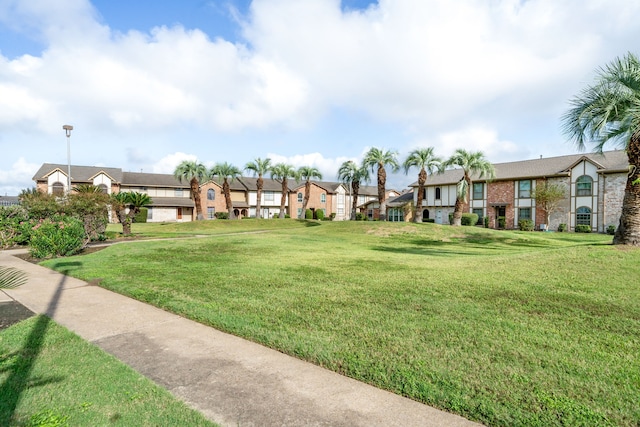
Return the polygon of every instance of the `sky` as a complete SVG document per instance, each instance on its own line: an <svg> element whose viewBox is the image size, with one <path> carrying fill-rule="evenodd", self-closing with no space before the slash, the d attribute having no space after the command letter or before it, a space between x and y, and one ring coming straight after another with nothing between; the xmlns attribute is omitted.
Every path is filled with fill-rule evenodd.
<svg viewBox="0 0 640 427"><path fill-rule="evenodd" d="M335 181L339 165L347 160L359 161L371 146L397 151L400 163L414 148L434 147L436 154L446 159L457 148L481 151L494 163L578 153L577 149L562 132L561 119L570 99L594 81L597 69L629 51L638 54L640 1L623 0L231 0L0 0L0 195L14 195L35 185L31 178L43 163L67 163L67 140L62 125L73 125L70 140L71 163L154 173L171 173L182 160L197 160L208 166L225 161L241 167L258 157L299 166L316 166L327 180ZM388 177L388 186L400 190L417 179L417 171L401 171Z"/></svg>

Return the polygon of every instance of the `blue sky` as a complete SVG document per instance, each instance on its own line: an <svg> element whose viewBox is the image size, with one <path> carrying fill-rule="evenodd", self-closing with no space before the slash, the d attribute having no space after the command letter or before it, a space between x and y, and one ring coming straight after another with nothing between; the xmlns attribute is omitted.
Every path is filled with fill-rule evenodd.
<svg viewBox="0 0 640 427"><path fill-rule="evenodd" d="M358 160L372 146L397 150L401 161L413 148L431 146L444 158L460 147L483 151L491 162L499 162L575 153L575 147L561 134L560 119L569 98L594 79L594 69L629 51L638 53L640 3L623 0L494 0L376 0L191 0L177 1L61 0L0 0L0 195L15 195L34 184L31 178L42 162L66 163L66 140L61 125L72 124L71 155L73 164L119 167L123 170L168 173L183 159L196 159L208 165L226 160L240 167L257 157L319 167L327 180L334 180L338 166L346 160ZM416 179L399 172L388 179L399 190Z"/></svg>

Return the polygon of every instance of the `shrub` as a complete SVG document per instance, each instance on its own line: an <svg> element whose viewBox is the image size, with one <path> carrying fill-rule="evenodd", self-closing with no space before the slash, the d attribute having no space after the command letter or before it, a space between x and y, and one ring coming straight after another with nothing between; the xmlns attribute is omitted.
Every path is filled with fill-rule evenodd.
<svg viewBox="0 0 640 427"><path fill-rule="evenodd" d="M6 207L0 207L0 248L8 248L20 244L24 244L28 242L30 234L30 227L28 221L28 214L26 210L20 206L8 206Z"/></svg>
<svg viewBox="0 0 640 427"><path fill-rule="evenodd" d="M534 222L530 219L523 219L519 220L518 225L520 231L534 231Z"/></svg>
<svg viewBox="0 0 640 427"><path fill-rule="evenodd" d="M565 232L567 229L567 225L564 223L559 223L557 231L560 232Z"/></svg>
<svg viewBox="0 0 640 427"><path fill-rule="evenodd" d="M305 219L313 219L313 211L310 209L306 209L305 214Z"/></svg>
<svg viewBox="0 0 640 427"><path fill-rule="evenodd" d="M435 219L431 218L423 218L422 222L425 223L435 223Z"/></svg>
<svg viewBox="0 0 640 427"><path fill-rule="evenodd" d="M316 218L319 220L323 220L325 218L324 213L325 212L321 209L320 209L316 211Z"/></svg>
<svg viewBox="0 0 640 427"><path fill-rule="evenodd" d="M56 218L40 220L35 224L31 233L30 246L30 252L33 257L38 258L44 258L73 255L82 249L85 235L84 225L80 220L66 216L60 216Z"/></svg>
<svg viewBox="0 0 640 427"><path fill-rule="evenodd" d="M474 226L477 224L478 220L478 216L477 214L469 213L462 213L461 221L461 225L466 226Z"/></svg>
<svg viewBox="0 0 640 427"><path fill-rule="evenodd" d="M449 213L448 218L449 220L449 224L452 225L453 223L453 213Z"/></svg>
<svg viewBox="0 0 640 427"><path fill-rule="evenodd" d="M584 224L579 224L575 226L575 232L580 233L591 233L592 231L592 229L590 225Z"/></svg>
<svg viewBox="0 0 640 427"><path fill-rule="evenodd" d="M616 226L614 225L609 225L606 230L607 234L612 235L614 235L616 230Z"/></svg>
<svg viewBox="0 0 640 427"><path fill-rule="evenodd" d="M362 213L361 212L357 212L355 216L356 221L362 221L366 220L366 216Z"/></svg>
<svg viewBox="0 0 640 427"><path fill-rule="evenodd" d="M334 220L336 216L336 213L331 213L329 217L329 220Z"/></svg>
<svg viewBox="0 0 640 427"><path fill-rule="evenodd" d="M485 228L489 228L489 218L490 217L486 216L483 218L484 226Z"/></svg>
<svg viewBox="0 0 640 427"><path fill-rule="evenodd" d="M228 212L216 212L215 215L216 218L219 219L228 219Z"/></svg>
<svg viewBox="0 0 640 427"><path fill-rule="evenodd" d="M506 218L503 216L499 216L498 219L498 228L501 229L505 229L506 227Z"/></svg>
<svg viewBox="0 0 640 427"><path fill-rule="evenodd" d="M143 207L139 207L139 212L135 214L133 221L135 223L145 223L147 222L148 212L148 208Z"/></svg>

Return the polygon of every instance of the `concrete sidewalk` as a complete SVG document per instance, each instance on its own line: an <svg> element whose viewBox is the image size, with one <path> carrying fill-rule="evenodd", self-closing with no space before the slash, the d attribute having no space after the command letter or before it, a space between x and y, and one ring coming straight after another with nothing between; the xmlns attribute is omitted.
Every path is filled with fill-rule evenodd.
<svg viewBox="0 0 640 427"><path fill-rule="evenodd" d="M19 251L0 251L0 266L10 266L24 271L28 277L27 283L15 289L0 290L0 300L14 299L36 313L46 313L57 322L105 350L165 388L213 421L225 426L478 426L464 418L447 413L359 382L259 345L216 330L104 289L13 257Z"/></svg>

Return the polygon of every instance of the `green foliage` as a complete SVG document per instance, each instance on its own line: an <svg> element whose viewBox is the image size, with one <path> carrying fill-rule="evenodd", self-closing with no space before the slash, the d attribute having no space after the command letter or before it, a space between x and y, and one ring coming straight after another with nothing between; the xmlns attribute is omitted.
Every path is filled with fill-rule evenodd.
<svg viewBox="0 0 640 427"><path fill-rule="evenodd" d="M356 213L355 217L356 221L365 221L367 219L365 214L360 212L356 212Z"/></svg>
<svg viewBox="0 0 640 427"><path fill-rule="evenodd" d="M324 211L321 209L319 209L315 211L316 219L320 220L324 220L325 218ZM328 218L331 219L331 217Z"/></svg>
<svg viewBox="0 0 640 427"><path fill-rule="evenodd" d="M64 207L64 211L69 215L76 218L82 222L84 227L86 240L99 240L103 238L108 222L108 205L110 201L110 196L102 192L98 187L90 185L86 185L78 188L79 192L69 194L66 199Z"/></svg>
<svg viewBox="0 0 640 427"><path fill-rule="evenodd" d="M0 249L6 249L16 245L25 244L28 242L30 233L30 228L23 225L28 222L28 212L21 206L2 206L0 209Z"/></svg>
<svg viewBox="0 0 640 427"><path fill-rule="evenodd" d="M519 220L518 225L520 231L534 231L534 222L530 219L523 219Z"/></svg>
<svg viewBox="0 0 640 427"><path fill-rule="evenodd" d="M615 225L609 225L606 230L607 234L611 235L615 235L616 227Z"/></svg>
<svg viewBox="0 0 640 427"><path fill-rule="evenodd" d="M567 229L567 224L563 223L560 223L557 230L559 232L565 232Z"/></svg>
<svg viewBox="0 0 640 427"><path fill-rule="evenodd" d="M489 221L490 221L488 216L486 216L483 218L484 226L485 228L489 228Z"/></svg>
<svg viewBox="0 0 640 427"><path fill-rule="evenodd" d="M579 224L575 226L575 232L580 233L590 233L592 232L592 228L590 225L584 224Z"/></svg>
<svg viewBox="0 0 640 427"><path fill-rule="evenodd" d="M478 215L473 213L462 213L461 221L461 225L466 226L474 226L478 223L478 219L479 219Z"/></svg>
<svg viewBox="0 0 640 427"><path fill-rule="evenodd" d="M435 219L433 218L423 218L422 222L425 223L435 223Z"/></svg>
<svg viewBox="0 0 640 427"><path fill-rule="evenodd" d="M453 212L450 212L448 215L449 225L453 224L453 216L454 216Z"/></svg>
<svg viewBox="0 0 640 427"><path fill-rule="evenodd" d="M506 227L506 218L503 216L499 216L498 219L498 228L501 229L505 229Z"/></svg>
<svg viewBox="0 0 640 427"><path fill-rule="evenodd" d="M19 196L21 204L29 213L29 217L34 219L47 218L59 213L63 211L55 196L39 191L34 188L29 190L23 190Z"/></svg>
<svg viewBox="0 0 640 427"><path fill-rule="evenodd" d="M216 212L215 215L216 218L219 219L225 219L223 220L229 219L229 217L228 212Z"/></svg>
<svg viewBox="0 0 640 427"><path fill-rule="evenodd" d="M85 235L84 227L81 221L75 218L64 216L50 218L39 220L34 226L31 233L30 246L29 250L31 255L36 258L44 258L73 255L82 249Z"/></svg>
<svg viewBox="0 0 640 427"><path fill-rule="evenodd" d="M136 223L146 223L147 221L148 213L148 209L144 207L141 207L137 213L134 216L133 222Z"/></svg>
<svg viewBox="0 0 640 427"><path fill-rule="evenodd" d="M69 421L69 415L61 415L51 410L45 410L32 415L26 427L65 427L69 426L68 419Z"/></svg>
<svg viewBox="0 0 640 427"><path fill-rule="evenodd" d="M310 209L306 209L305 214L305 219L313 219L313 211Z"/></svg>

